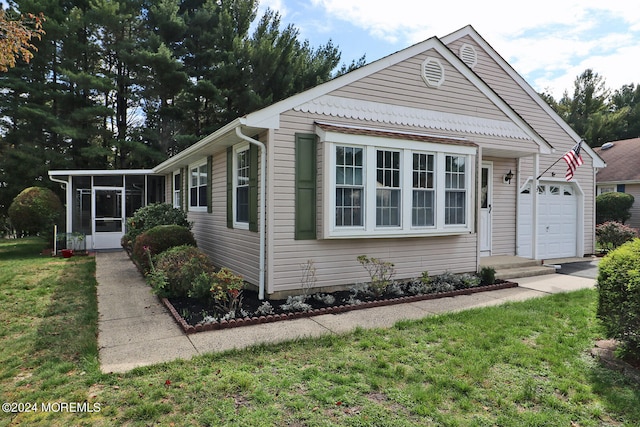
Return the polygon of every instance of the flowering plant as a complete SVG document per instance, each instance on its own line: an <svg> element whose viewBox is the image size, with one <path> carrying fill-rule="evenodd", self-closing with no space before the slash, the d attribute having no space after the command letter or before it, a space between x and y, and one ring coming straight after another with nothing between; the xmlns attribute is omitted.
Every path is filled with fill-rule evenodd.
<svg viewBox="0 0 640 427"><path fill-rule="evenodd" d="M244 286L244 281L242 276L234 274L230 269L223 267L218 272L211 274L212 283L210 291L217 306L232 318L238 313L242 303L242 290Z"/></svg>

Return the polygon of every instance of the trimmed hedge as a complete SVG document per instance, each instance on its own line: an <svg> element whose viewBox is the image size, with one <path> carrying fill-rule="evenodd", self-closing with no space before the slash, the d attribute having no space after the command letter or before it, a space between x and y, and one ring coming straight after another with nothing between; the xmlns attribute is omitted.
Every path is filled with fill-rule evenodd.
<svg viewBox="0 0 640 427"><path fill-rule="evenodd" d="M640 239L634 239L608 254L600 263L597 284L599 294L597 314L605 329L607 337L618 340L621 345L621 349L624 355L640 361Z"/></svg>
<svg viewBox="0 0 640 427"><path fill-rule="evenodd" d="M160 290L156 289L156 292L162 296L171 297L187 297L195 284L201 282L203 273L207 276L211 275L214 271L214 265L206 254L196 247L186 245L174 247L163 252L156 257L154 266L156 271L161 271L164 275L164 289Z"/></svg>
<svg viewBox="0 0 640 427"><path fill-rule="evenodd" d="M619 222L623 224L629 219L631 215L630 210L634 202L634 197L628 193L609 192L598 195L596 198L596 224L601 224L605 222L612 221Z"/></svg>
<svg viewBox="0 0 640 427"><path fill-rule="evenodd" d="M63 218L64 208L59 198L54 192L47 188L41 187L29 187L24 190L14 198L8 210L8 214L12 226L20 236L35 235L40 234L53 242L53 226Z"/></svg>
<svg viewBox="0 0 640 427"><path fill-rule="evenodd" d="M187 215L184 211L166 203L156 203L142 207L135 211L133 216L127 219L127 232L122 240L122 246L126 248L131 248L135 243L137 237L144 232L149 230L159 225L177 225L191 229L193 225L187 220Z"/></svg>
<svg viewBox="0 0 640 427"><path fill-rule="evenodd" d="M195 239L191 231L187 227L176 225L159 225L144 232L136 238L133 250L133 256L142 268L144 273L148 273L151 267L150 262L150 258L165 251L170 248L184 245L197 246Z"/></svg>

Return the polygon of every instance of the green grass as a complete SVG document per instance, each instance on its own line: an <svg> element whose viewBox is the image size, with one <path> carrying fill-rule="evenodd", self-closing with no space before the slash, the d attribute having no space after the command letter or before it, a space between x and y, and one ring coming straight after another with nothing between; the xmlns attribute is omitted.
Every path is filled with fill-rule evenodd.
<svg viewBox="0 0 640 427"><path fill-rule="evenodd" d="M37 240L0 241L0 392L3 402L87 402L99 404L100 412L0 414L0 425L175 426L403 426L637 426L640 422L640 386L596 363L588 353L601 332L595 317L596 292L589 290L400 323L388 330L357 330L351 334L293 341L279 345L255 347L247 350L199 356L189 361L178 361L137 369L126 374L103 374L98 370L95 265L92 257L54 258L40 256L41 242Z"/></svg>

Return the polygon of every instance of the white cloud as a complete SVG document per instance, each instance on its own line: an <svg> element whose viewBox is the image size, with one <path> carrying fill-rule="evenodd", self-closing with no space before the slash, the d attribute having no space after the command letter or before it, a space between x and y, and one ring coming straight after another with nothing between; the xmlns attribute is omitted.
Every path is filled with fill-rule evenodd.
<svg viewBox="0 0 640 427"><path fill-rule="evenodd" d="M302 37L307 38L309 33L324 34L340 45L346 42L332 36L352 27L354 39L359 31L367 35L368 43L388 46L387 54L434 36L442 36L470 24L521 74L539 91L547 89L558 99L566 89L572 91L574 79L587 68L592 68L606 79L608 87L615 89L634 80L629 58L640 58L640 8L631 8L627 2L592 0L539 0L535 2L519 2L460 0L454 4L450 2L426 2L422 0L396 0L392 2L377 0L313 0L309 3L296 0L263 0L261 7L270 6L283 14L290 13L290 21L300 28ZM378 59L367 54L368 61ZM366 46L359 47L366 53Z"/></svg>

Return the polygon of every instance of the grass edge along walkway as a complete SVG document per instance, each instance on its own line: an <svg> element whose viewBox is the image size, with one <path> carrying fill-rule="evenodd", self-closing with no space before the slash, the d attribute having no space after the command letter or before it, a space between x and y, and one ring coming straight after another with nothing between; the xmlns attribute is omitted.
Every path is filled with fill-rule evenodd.
<svg viewBox="0 0 640 427"><path fill-rule="evenodd" d="M74 402L98 404L100 412L39 412L0 414L0 425L109 425L316 426L411 426L415 425L504 426L573 426L636 425L640 422L640 386L602 367L587 354L596 339L602 338L595 316L596 291L587 290L426 318L419 321L404 321L387 330L360 330L344 335L333 335L216 354L135 369L127 374L101 374L97 362L95 288L95 264L92 257L74 257L68 260L40 257L38 240L0 242L0 388L3 402L42 403Z"/></svg>

